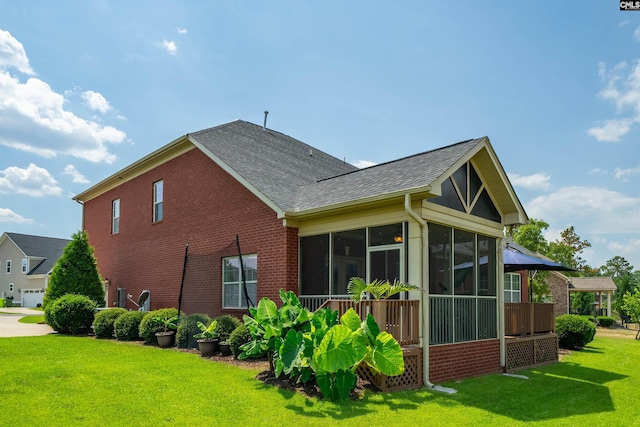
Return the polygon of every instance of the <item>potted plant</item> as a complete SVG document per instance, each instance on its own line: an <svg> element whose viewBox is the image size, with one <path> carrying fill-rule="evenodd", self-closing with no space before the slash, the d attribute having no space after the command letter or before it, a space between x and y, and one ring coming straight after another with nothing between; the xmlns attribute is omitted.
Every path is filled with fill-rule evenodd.
<svg viewBox="0 0 640 427"><path fill-rule="evenodd" d="M158 343L161 348L167 348L172 346L174 342L175 334L179 320L178 316L166 317L157 317L154 319L162 324L163 330L155 333Z"/></svg>
<svg viewBox="0 0 640 427"><path fill-rule="evenodd" d="M194 335L197 340L201 353L203 356L212 354L218 350L218 333L216 332L217 322L216 320L213 320L208 326L201 322L198 322L197 325L201 332Z"/></svg>
<svg viewBox="0 0 640 427"><path fill-rule="evenodd" d="M229 356L232 354L231 347L229 341L221 341L223 342L219 342L219 348L222 356Z"/></svg>

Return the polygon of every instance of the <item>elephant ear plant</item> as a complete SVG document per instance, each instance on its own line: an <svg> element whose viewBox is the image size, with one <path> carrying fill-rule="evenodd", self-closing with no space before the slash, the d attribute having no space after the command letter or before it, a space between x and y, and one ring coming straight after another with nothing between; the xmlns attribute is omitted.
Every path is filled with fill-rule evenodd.
<svg viewBox="0 0 640 427"><path fill-rule="evenodd" d="M420 289L416 286L395 280L392 284L387 280L375 280L368 284L362 278L356 277L352 277L347 286L347 291L351 296L352 300L356 303L360 302L365 294L366 292L375 300L380 300L389 298L392 296L402 292L419 290Z"/></svg>
<svg viewBox="0 0 640 427"><path fill-rule="evenodd" d="M259 357L267 353L270 357L272 369L277 377L283 374L298 382L306 382L314 377L324 397L331 400L347 399L357 380L356 370L361 363L366 363L375 371L390 376L403 374L404 362L401 348L395 339L386 332L381 332L374 319L370 314L363 322L353 309L349 309L338 321L338 312L327 308L312 313L302 306L294 293L280 290L280 294L283 304L279 309L273 301L263 297L256 308L249 309L252 316L245 316L244 321L252 336L252 341L241 346L242 352L238 358Z"/></svg>

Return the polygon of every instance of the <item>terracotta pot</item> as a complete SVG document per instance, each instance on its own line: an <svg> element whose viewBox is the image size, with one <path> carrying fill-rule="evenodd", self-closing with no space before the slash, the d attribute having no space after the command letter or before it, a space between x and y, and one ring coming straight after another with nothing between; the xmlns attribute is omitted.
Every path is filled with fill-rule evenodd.
<svg viewBox="0 0 640 427"><path fill-rule="evenodd" d="M174 331L170 331L166 332L157 332L155 335L157 339L159 347L164 348L172 347L174 343L175 333Z"/></svg>
<svg viewBox="0 0 640 427"><path fill-rule="evenodd" d="M218 349L218 345L219 339L199 339L197 340L199 347L202 356L208 356L214 354Z"/></svg>

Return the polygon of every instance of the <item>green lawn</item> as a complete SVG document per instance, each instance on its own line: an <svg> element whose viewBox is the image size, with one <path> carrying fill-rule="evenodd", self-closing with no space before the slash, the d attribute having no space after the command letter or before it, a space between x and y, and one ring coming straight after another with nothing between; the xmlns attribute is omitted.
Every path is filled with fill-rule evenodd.
<svg viewBox="0 0 640 427"><path fill-rule="evenodd" d="M217 425L232 426L308 426L333 424L367 426L417 425L545 425L552 426L605 425L640 425L640 406L637 401L640 378L636 363L640 358L640 343L631 339L597 337L589 347L564 358L561 363L523 372L529 380L495 375L441 384L458 389L458 393L451 395L424 389L407 392L384 394L368 393L358 402L333 403L319 400L308 400L302 396L267 386L254 379L257 372L203 359L198 355L114 341L80 337L50 335L45 337L0 338L0 358L2 365L0 376L0 424L10 426L67 426L71 425L96 426Z"/></svg>

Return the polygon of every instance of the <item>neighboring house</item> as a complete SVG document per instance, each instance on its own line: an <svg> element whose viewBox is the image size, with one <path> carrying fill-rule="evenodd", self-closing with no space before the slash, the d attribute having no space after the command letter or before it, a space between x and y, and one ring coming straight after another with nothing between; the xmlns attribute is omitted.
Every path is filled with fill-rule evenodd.
<svg viewBox="0 0 640 427"><path fill-rule="evenodd" d="M419 345L422 356L424 383L502 371L504 364L503 303L502 244L504 227L529 221L487 137L477 138L363 169L359 169L287 135L239 120L182 136L74 197L83 208L83 226L95 251L100 273L109 284L108 304L137 308L127 297L149 289L151 309L177 306L182 287L181 308L187 313L246 315L239 265L242 259L251 303L265 296L279 302L278 289L294 290L306 306L315 309L328 299L348 299L346 286L350 277L403 281L419 286L423 292L411 292L408 297L419 300Z"/></svg>
<svg viewBox="0 0 640 427"><path fill-rule="evenodd" d="M49 276L55 264L62 255L66 246L71 240L4 232L0 237L0 265L2 269L0 273L0 297L13 297L13 304L25 307L35 307L42 304L45 290L48 285Z"/></svg>
<svg viewBox="0 0 640 427"><path fill-rule="evenodd" d="M569 301L572 293L574 294L578 292L590 292L595 294L596 299L594 305L594 315L612 316L612 312L611 305L613 292L618 288L612 278L608 277L568 277L568 283Z"/></svg>

